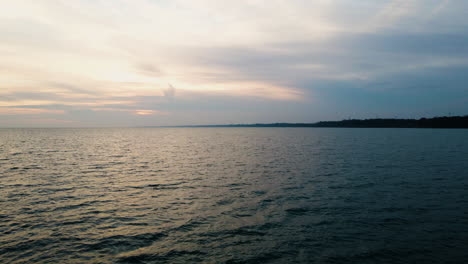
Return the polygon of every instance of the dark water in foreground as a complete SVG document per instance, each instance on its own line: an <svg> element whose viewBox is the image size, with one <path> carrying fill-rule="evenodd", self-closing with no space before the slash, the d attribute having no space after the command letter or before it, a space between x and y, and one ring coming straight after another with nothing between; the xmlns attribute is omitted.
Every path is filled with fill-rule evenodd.
<svg viewBox="0 0 468 264"><path fill-rule="evenodd" d="M468 130L277 128L143 128L135 129L0 129L0 263L372 263L468 263Z"/></svg>

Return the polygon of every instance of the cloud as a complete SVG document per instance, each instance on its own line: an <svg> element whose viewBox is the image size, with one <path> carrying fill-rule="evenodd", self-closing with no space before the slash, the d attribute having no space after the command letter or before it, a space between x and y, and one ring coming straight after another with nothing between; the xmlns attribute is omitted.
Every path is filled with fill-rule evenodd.
<svg viewBox="0 0 468 264"><path fill-rule="evenodd" d="M143 63L136 66L138 72L148 76L155 77L162 76L163 74L161 70L156 66L154 64L148 63Z"/></svg>
<svg viewBox="0 0 468 264"><path fill-rule="evenodd" d="M110 116L125 113L127 123L137 115L166 120L162 113L176 114L185 110L186 121L199 118L189 113L197 109L222 112L236 105L247 107L246 102L260 108L269 109L272 117L277 116L281 107L298 109L296 115L305 118L306 104L320 105L321 100L333 100L319 97L323 89L344 86L357 93L380 91L405 91L409 94L429 86L421 73L430 72L447 81L444 94L463 96L458 83L452 82L443 76L451 76L449 69L465 68L468 57L468 36L466 32L468 21L464 12L468 7L467 2L443 0L341 1L260 0L250 1L205 0L195 1L173 0L152 1L148 0L84 1L42 0L34 1L18 0L5 3L0 11L0 105L4 110L0 115L6 115L7 109L44 109L53 105L66 113L62 114L71 120L80 117L84 121L102 117L102 122L118 122ZM14 110L19 114L28 112L38 116L55 113L36 110ZM426 88L430 96L441 96L436 90ZM340 101L342 95L335 94L335 100ZM451 96L447 96L445 104L449 104ZM239 122L246 116L239 113ZM166 100L177 96L177 100Z"/></svg>
<svg viewBox="0 0 468 264"><path fill-rule="evenodd" d="M170 84L168 84L168 88L164 89L163 92L164 96L167 98L173 98L175 95L175 91L176 91L174 87Z"/></svg>
<svg viewBox="0 0 468 264"><path fill-rule="evenodd" d="M141 110L135 110L134 114L135 113L137 115L144 116L149 115L162 114L162 112L160 112L153 110L143 110L139 109Z"/></svg>
<svg viewBox="0 0 468 264"><path fill-rule="evenodd" d="M27 108L19 108L9 107L11 108L5 107L0 107L0 115L28 115L49 114L63 114L66 112L62 110L51 109L47 109Z"/></svg>
<svg viewBox="0 0 468 264"><path fill-rule="evenodd" d="M155 110L145 109L132 109L118 108L104 107L100 107L98 108L92 108L89 110L96 111L100 111L119 112L126 112L135 115L143 116L150 115L164 115L168 113L160 111Z"/></svg>

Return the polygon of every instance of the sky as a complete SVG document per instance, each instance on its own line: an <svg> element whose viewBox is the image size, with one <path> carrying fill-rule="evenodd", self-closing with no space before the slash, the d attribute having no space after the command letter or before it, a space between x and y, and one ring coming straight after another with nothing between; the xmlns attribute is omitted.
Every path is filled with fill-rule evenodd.
<svg viewBox="0 0 468 264"><path fill-rule="evenodd" d="M0 0L0 127L109 127L288 122L310 122L356 118L394 117L411 118L468 114L468 1L454 0L154 0Z"/></svg>

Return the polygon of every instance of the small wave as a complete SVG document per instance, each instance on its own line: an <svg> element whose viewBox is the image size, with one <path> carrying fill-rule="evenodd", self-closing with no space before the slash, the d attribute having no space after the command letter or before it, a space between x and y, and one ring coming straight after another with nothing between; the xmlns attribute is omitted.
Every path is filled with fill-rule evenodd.
<svg viewBox="0 0 468 264"><path fill-rule="evenodd" d="M173 260L177 258L185 258L189 257L184 261L197 262L201 262L202 260L200 257L207 255L207 253L197 250L190 251L186 250L172 250L168 252L163 254L140 254L136 255L122 256L117 259L117 263L151 263L168 262Z"/></svg>
<svg viewBox="0 0 468 264"><path fill-rule="evenodd" d="M241 236L253 236L257 237L266 235L266 232L262 231L254 230L258 228L252 227L240 227L240 228L228 230L223 230L215 232L209 232L201 234L201 236L214 237L219 237L230 236L234 237Z"/></svg>
<svg viewBox="0 0 468 264"><path fill-rule="evenodd" d="M292 215L304 215L310 212L311 210L307 208L299 207L301 208L292 208L284 210L289 214Z"/></svg>
<svg viewBox="0 0 468 264"><path fill-rule="evenodd" d="M228 184L223 187L234 187L247 186L252 184L249 183L231 183L233 184Z"/></svg>
<svg viewBox="0 0 468 264"><path fill-rule="evenodd" d="M176 187L182 184L187 183L185 182L177 182L177 183L159 184L150 184L146 186L155 189L161 190L173 189L177 189L180 187Z"/></svg>
<svg viewBox="0 0 468 264"><path fill-rule="evenodd" d="M77 204L73 204L57 207L56 207L51 211L57 211L70 210L74 210L79 208L91 206L97 203L103 203L108 202L111 200L106 201L102 201L97 200L93 201L89 201Z"/></svg>
<svg viewBox="0 0 468 264"><path fill-rule="evenodd" d="M194 220L189 220L188 222L175 228L173 231L179 231L186 232L191 231L204 224L204 221Z"/></svg>
<svg viewBox="0 0 468 264"><path fill-rule="evenodd" d="M290 186L286 187L281 188L285 191L292 191L302 189L305 187L303 186Z"/></svg>
<svg viewBox="0 0 468 264"><path fill-rule="evenodd" d="M240 263L244 264L248 264L253 263L251 264L262 263L267 263L276 260L280 259L286 256L287 255L282 252L276 251L270 251L272 252L267 252L258 254L258 255L247 258L236 258L230 259L225 263L228 264L240 264Z"/></svg>
<svg viewBox="0 0 468 264"><path fill-rule="evenodd" d="M90 243L82 245L82 251L88 251L111 252L115 252L113 253L131 251L139 248L148 246L160 239L166 235L162 233L142 233L144 234L132 235L119 235L111 236L103 238L98 241L94 243Z"/></svg>
<svg viewBox="0 0 468 264"><path fill-rule="evenodd" d="M228 205L233 203L235 201L232 199L223 199L218 201L217 200L216 205Z"/></svg>
<svg viewBox="0 0 468 264"><path fill-rule="evenodd" d="M256 190L257 191L253 191L252 193L257 196L261 196L267 193L266 191Z"/></svg>

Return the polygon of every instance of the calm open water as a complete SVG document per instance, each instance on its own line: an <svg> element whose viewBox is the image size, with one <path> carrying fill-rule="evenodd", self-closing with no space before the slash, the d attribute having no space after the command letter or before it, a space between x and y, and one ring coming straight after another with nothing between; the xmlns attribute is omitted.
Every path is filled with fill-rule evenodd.
<svg viewBox="0 0 468 264"><path fill-rule="evenodd" d="M414 129L271 128L137 128L133 129L0 129L0 263L468 263L468 130Z"/></svg>

